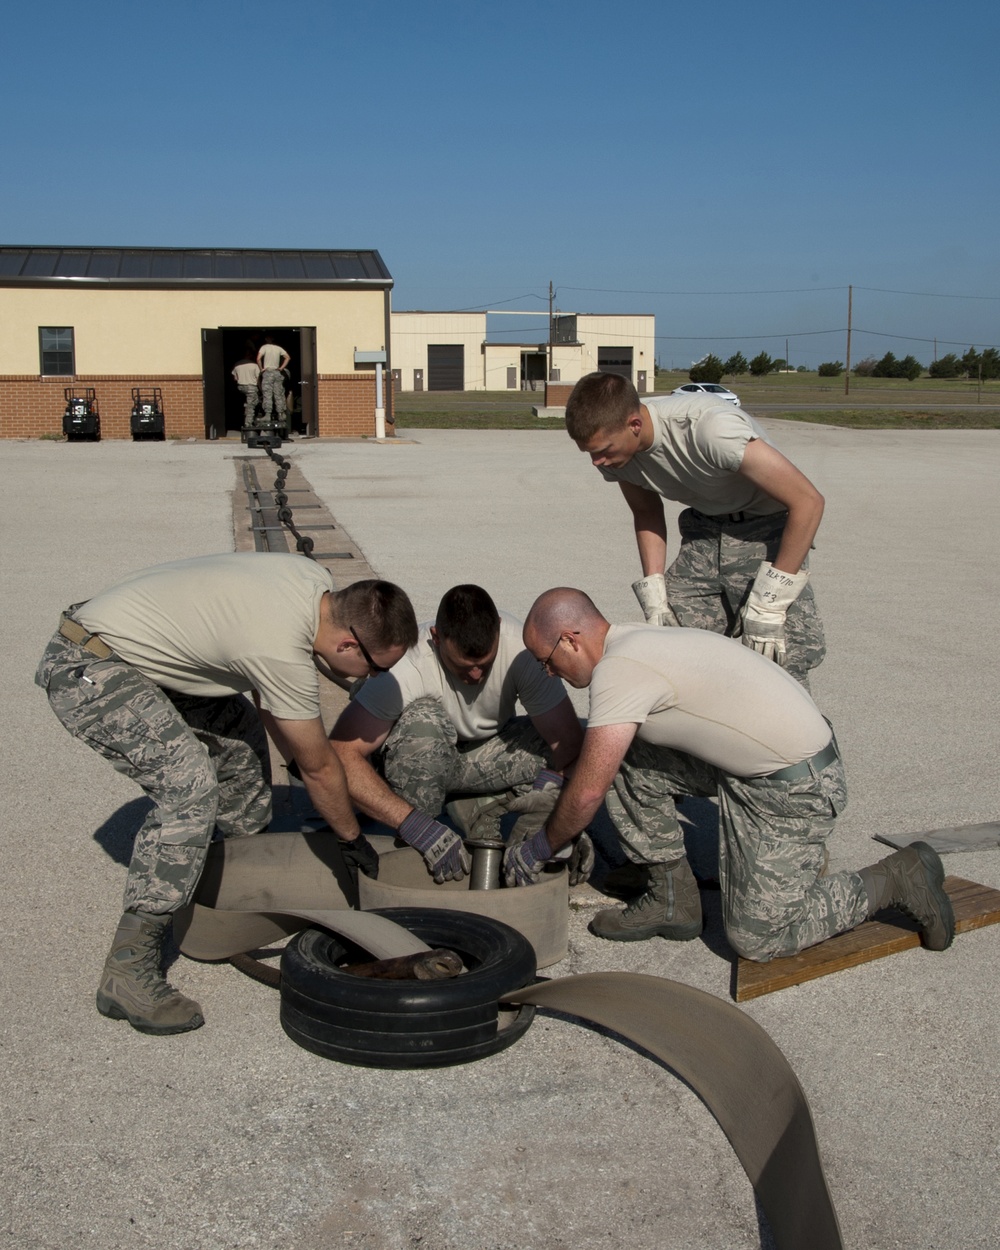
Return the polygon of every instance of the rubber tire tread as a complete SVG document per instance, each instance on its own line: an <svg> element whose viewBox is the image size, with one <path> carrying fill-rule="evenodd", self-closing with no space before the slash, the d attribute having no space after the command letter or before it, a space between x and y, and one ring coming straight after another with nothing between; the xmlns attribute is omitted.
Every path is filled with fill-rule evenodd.
<svg viewBox="0 0 1000 1250"><path fill-rule="evenodd" d="M484 1058L508 1048L522 1036L533 1020L535 1009L532 1005L525 1005L519 1014L518 1019L505 1030L497 1032L487 1041L450 1050L415 1053L360 1050L336 1046L313 1035L312 1031L304 1032L298 1029L295 1021L286 1021L283 1007L281 1019L282 1026L290 1039L305 1049L319 1056L354 1066L389 1069L407 1069L452 1066Z"/></svg>
<svg viewBox="0 0 1000 1250"><path fill-rule="evenodd" d="M302 995L295 989L284 988L281 1001L290 1007L332 1027L344 1025L345 1018L349 1018L349 1027L369 1032L398 1033L412 1033L418 1021L419 1027L426 1032L448 1032L466 1029L496 1018L496 1002L479 1003L449 1011L415 1012L369 1012L346 1008L340 1002L326 1002Z"/></svg>
<svg viewBox="0 0 1000 1250"><path fill-rule="evenodd" d="M495 1014L492 1019L486 1018L464 1028L428 1030L412 1022L410 1030L393 1032L337 1026L324 1021L322 1025L322 1040L334 1047L364 1052L419 1053L438 1051L449 1051L487 1041L497 1033L497 1018ZM298 1010L286 1000L281 1005L281 1021L286 1030L290 1026L301 1034L316 1033L316 1017Z"/></svg>
<svg viewBox="0 0 1000 1250"><path fill-rule="evenodd" d="M470 970L460 977L441 981L378 981L341 972L337 965L357 956L349 943L321 929L305 930L296 935L283 951L281 970L281 1025L291 1040L318 1055L358 1066L393 1068L444 1066L471 1061L507 1048L529 1027L534 1012L523 1012L504 1031L498 1028L498 998L531 982L537 966L532 946L519 932L497 920L468 913L431 909L397 908L376 912L402 925L430 945L457 950Z"/></svg>

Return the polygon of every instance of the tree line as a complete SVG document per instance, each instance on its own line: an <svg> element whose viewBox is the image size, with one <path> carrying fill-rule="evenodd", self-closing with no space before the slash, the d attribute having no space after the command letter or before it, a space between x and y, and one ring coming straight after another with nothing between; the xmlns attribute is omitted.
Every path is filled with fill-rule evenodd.
<svg viewBox="0 0 1000 1250"><path fill-rule="evenodd" d="M853 366L851 372L860 377L902 378L913 381L926 371L931 378L942 379L966 378L987 380L1000 378L1000 351L991 347L980 353L971 348L961 357L950 353L933 362L926 369L912 354L899 359L889 351L881 359L866 357ZM786 360L761 352L749 361L739 350L725 361L711 353L690 368L689 377L692 382L720 382L723 376L737 377L746 374L757 377L788 369ZM821 363L817 371L820 377L838 377L844 372L844 364L841 360Z"/></svg>

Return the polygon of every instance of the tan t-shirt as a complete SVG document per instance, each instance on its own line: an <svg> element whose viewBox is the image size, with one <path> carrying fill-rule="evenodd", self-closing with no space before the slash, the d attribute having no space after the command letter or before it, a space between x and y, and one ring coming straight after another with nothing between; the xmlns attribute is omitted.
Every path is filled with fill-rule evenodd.
<svg viewBox="0 0 1000 1250"><path fill-rule="evenodd" d="M762 776L809 758L830 743L831 729L803 687L782 668L736 641L704 630L644 625L613 625L606 638L603 656L596 666L591 682L588 727L635 723L640 740L690 753L737 777Z"/></svg>
<svg viewBox="0 0 1000 1250"><path fill-rule="evenodd" d="M283 720L307 720L319 715L319 683L311 649L318 630L322 595L334 588L329 571L300 555L245 552L205 556L161 565L137 572L83 604L74 615L88 630L98 633L118 654L160 686L189 695L217 697L257 690L264 708Z"/></svg>
<svg viewBox="0 0 1000 1250"><path fill-rule="evenodd" d="M242 362L233 367L232 374L236 382L240 385L251 386L256 385L259 379L261 371L255 362Z"/></svg>
<svg viewBox="0 0 1000 1250"><path fill-rule="evenodd" d="M443 667L430 635L431 622L421 626L418 641L389 672L368 679L354 699L377 719L395 723L405 707L420 697L430 696L440 700L461 741L480 741L492 737L515 713L515 704L520 702L528 716L540 715L552 709L566 697L562 681L545 674L537 660L523 647L521 623L505 612L500 612L500 634L497 657L485 682L478 686L464 685Z"/></svg>
<svg viewBox="0 0 1000 1250"><path fill-rule="evenodd" d="M258 361L264 370L276 370L280 367L280 363L286 353L278 344L264 344L261 348L258 354Z"/></svg>
<svg viewBox="0 0 1000 1250"><path fill-rule="evenodd" d="M712 516L743 511L757 516L782 511L786 507L738 473L748 441L755 439L771 442L750 415L730 403L704 395L668 395L643 399L653 424L653 442L650 448L636 453L627 464L619 468L599 468L605 480L629 482Z"/></svg>

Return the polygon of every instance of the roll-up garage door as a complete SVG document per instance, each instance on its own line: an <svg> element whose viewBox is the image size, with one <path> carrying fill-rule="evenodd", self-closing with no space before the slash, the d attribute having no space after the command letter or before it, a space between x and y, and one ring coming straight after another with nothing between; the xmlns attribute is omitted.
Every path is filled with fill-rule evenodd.
<svg viewBox="0 0 1000 1250"><path fill-rule="evenodd" d="M633 347L598 347L598 372L621 375L631 380L633 375Z"/></svg>
<svg viewBox="0 0 1000 1250"><path fill-rule="evenodd" d="M428 345L428 391L454 390L464 390L464 352L462 344Z"/></svg>

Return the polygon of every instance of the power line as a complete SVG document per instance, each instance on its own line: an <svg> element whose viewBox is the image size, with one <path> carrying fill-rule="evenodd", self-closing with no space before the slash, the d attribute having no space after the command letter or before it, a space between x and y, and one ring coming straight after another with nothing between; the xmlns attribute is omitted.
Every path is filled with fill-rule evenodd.
<svg viewBox="0 0 1000 1250"><path fill-rule="evenodd" d="M679 336L655 335L657 341L702 341L716 342L746 340L761 340L765 339L803 337L846 333L845 328L838 328L815 331L781 332L759 335L745 335L715 336L706 334L700 335Z"/></svg>
<svg viewBox="0 0 1000 1250"><path fill-rule="evenodd" d="M719 296L786 294L811 293L848 290L847 286L842 286L763 290L735 291L668 291L604 288L588 288L569 286L561 286L556 289L557 293L563 291L584 291L594 293L604 293L669 296L694 296L698 295Z"/></svg>
<svg viewBox="0 0 1000 1250"><path fill-rule="evenodd" d="M880 288L870 288L855 286L856 291L864 291L895 294L928 298L957 299L978 300L995 301L1000 300L1000 296L962 295L939 293L904 291Z"/></svg>
<svg viewBox="0 0 1000 1250"><path fill-rule="evenodd" d="M971 343L967 344L967 340L955 341L945 340L937 337L931 338L909 335L901 335L855 328L854 333L905 341L935 344L950 346L990 347L996 345Z"/></svg>
<svg viewBox="0 0 1000 1250"><path fill-rule="evenodd" d="M848 286L841 286L730 291L666 291L619 288L590 288L570 286L559 286L556 291L582 291L594 293L607 293L637 295L678 296L714 296L725 297L749 295L793 294L807 294L840 291L848 291ZM903 291L885 288L869 288L855 285L854 290L928 298L959 299L994 301L1000 300L1000 296L991 296L909 291Z"/></svg>
<svg viewBox="0 0 1000 1250"><path fill-rule="evenodd" d="M534 293L527 293L505 300L493 300L483 304L463 307L451 310L457 312L487 311L492 305L499 304L504 304L516 302L522 299L537 299L543 302L547 302L547 296L541 296Z"/></svg>

